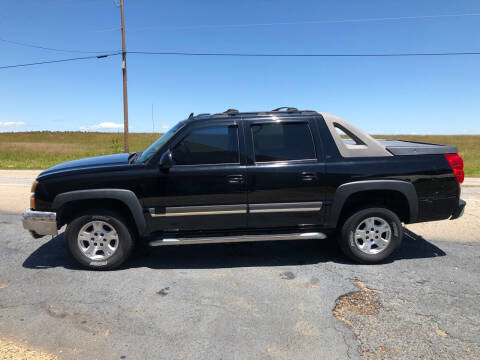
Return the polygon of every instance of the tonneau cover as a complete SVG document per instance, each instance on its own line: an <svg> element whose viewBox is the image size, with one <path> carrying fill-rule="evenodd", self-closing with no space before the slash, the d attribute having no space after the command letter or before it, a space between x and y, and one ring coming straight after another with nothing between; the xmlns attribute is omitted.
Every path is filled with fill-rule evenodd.
<svg viewBox="0 0 480 360"><path fill-rule="evenodd" d="M443 145L427 143L397 140L377 139L381 143L382 143L388 151L395 155L418 155L437 154L441 154L458 153L458 148L455 146Z"/></svg>

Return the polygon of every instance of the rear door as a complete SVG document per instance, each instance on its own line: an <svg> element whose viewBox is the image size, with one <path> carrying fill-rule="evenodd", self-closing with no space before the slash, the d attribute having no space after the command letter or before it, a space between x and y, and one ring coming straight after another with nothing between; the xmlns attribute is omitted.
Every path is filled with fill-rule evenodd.
<svg viewBox="0 0 480 360"><path fill-rule="evenodd" d="M324 164L321 158L321 147L320 140L316 133L314 119L306 118L253 120L245 122L245 136L247 149L249 156L247 169L248 185L248 202L249 206L248 223L249 228L302 228L317 227L323 223L323 215L322 202L324 198L324 192L320 186L324 171Z"/></svg>

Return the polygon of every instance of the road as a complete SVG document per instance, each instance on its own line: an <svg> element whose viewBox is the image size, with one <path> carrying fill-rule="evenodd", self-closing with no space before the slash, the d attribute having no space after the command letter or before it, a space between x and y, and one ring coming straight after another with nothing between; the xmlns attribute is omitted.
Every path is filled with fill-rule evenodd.
<svg viewBox="0 0 480 360"><path fill-rule="evenodd" d="M0 224L3 236L0 242L0 339L12 339L53 354L62 359L398 359L480 359L480 345L480 186L464 187L463 196L468 202L465 215L459 220L409 225L401 250L387 263L375 266L355 265L344 259L332 241L294 241L261 243L197 245L149 249L146 253L139 253L119 271L103 272L79 270L67 256L63 243L63 236L34 240L21 227L19 211L27 206L29 189L34 173L0 171Z"/></svg>

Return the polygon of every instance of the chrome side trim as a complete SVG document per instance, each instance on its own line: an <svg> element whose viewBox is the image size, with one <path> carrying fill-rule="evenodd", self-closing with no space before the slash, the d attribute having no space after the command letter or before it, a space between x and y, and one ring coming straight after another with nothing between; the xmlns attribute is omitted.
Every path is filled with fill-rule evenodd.
<svg viewBox="0 0 480 360"><path fill-rule="evenodd" d="M276 203L254 204L249 204L249 213L265 213L288 212L301 212L316 211L320 211L322 206L322 202L299 202L295 203Z"/></svg>
<svg viewBox="0 0 480 360"><path fill-rule="evenodd" d="M166 207L164 213L157 213L155 208L149 208L150 215L153 217L178 216L210 215L233 214L247 214L247 205L241 204L243 205L227 205L205 206L197 206L175 207Z"/></svg>
<svg viewBox="0 0 480 360"><path fill-rule="evenodd" d="M224 210L220 211L207 211L201 212L203 211L189 212L168 212L164 214L157 214L153 215L154 217L165 216L185 216L206 215L210 215L231 214L244 214L248 211L244 210Z"/></svg>
<svg viewBox="0 0 480 360"><path fill-rule="evenodd" d="M322 207L322 202L298 202L296 203L268 203L258 204L242 205L226 205L204 206L193 206L171 207L166 207L164 212L156 212L155 208L149 208L149 212L152 217L186 216L205 215L239 214L254 213L267 213L290 212L309 212L320 211Z"/></svg>
<svg viewBox="0 0 480 360"><path fill-rule="evenodd" d="M273 234L251 235L226 236L220 237L220 236L188 238L166 238L153 240L148 243L151 246L184 245L193 244L231 243L238 242L271 241L290 240L322 239L328 237L324 234L319 232L310 232L308 233Z"/></svg>
<svg viewBox="0 0 480 360"><path fill-rule="evenodd" d="M250 210L250 213L269 213L288 212L303 212L314 211L318 211L321 209L317 207L315 208L287 208L267 209L262 209Z"/></svg>

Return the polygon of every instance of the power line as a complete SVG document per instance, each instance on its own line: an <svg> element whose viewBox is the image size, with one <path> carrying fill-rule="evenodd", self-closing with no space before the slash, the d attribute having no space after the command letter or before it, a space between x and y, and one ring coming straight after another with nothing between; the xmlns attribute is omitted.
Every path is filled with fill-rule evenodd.
<svg viewBox="0 0 480 360"><path fill-rule="evenodd" d="M18 64L12 65L0 66L0 69L4 69L20 67L24 67L37 65L41 65L54 63L67 62L81 60L91 59L98 58L96 59L104 58L112 56L120 55L122 53L112 53L108 54L104 54L95 56L91 56L72 58L55 60L45 61L36 62L32 63Z"/></svg>
<svg viewBox="0 0 480 360"><path fill-rule="evenodd" d="M291 25L304 25L327 24L352 23L373 22L387 21L404 20L432 19L435 18L462 17L469 17L480 16L480 13L469 13L465 14L454 14L432 15L409 16L397 17L370 18L348 19L315 20L309 21L278 22L266 23L227 24L214 24L210 25L206 24L202 25L197 25L173 27L153 27L129 28L129 31L137 31L148 30L158 28L178 30L200 29L217 28L237 28L260 27Z"/></svg>
<svg viewBox="0 0 480 360"><path fill-rule="evenodd" d="M76 53L86 53L97 54L101 53L117 51L118 50L106 51L84 51L80 50L62 49L48 47L32 44L20 42L15 41L2 38L0 38L0 41L3 42L12 44L25 47L37 48L38 49L53 51L61 52Z"/></svg>
<svg viewBox="0 0 480 360"><path fill-rule="evenodd" d="M255 53L207 53L185 52L160 52L138 51L128 51L129 54L146 55L180 56L199 56L222 57L408 57L431 56L457 56L480 55L480 51L464 52L449 52L427 53L385 53L363 54L289 54L285 53L281 54ZM14 68L55 63L73 61L97 58L98 59L122 54L122 52L121 52L91 56L72 58L38 62L3 66L0 66L0 69Z"/></svg>
<svg viewBox="0 0 480 360"><path fill-rule="evenodd" d="M458 17L473 17L480 16L480 13L473 13L469 14L455 14L433 15L414 16L375 18L353 19L323 20L288 22L256 23L234 24L205 24L186 26L151 26L134 28L136 27L128 27L127 29L131 32L150 30L185 30L225 28L239 28L258 27L300 25L332 24L351 23L374 22L386 21L405 20L428 19ZM80 33L104 33L118 31L120 28L104 28L106 29L87 30L80 32L75 32L75 34Z"/></svg>
<svg viewBox="0 0 480 360"><path fill-rule="evenodd" d="M174 56L204 56L227 57L397 57L420 56L455 56L476 55L480 55L480 51L476 52L475 51L469 52L448 52L426 53L381 53L363 54L359 53L343 54L329 54L325 53L319 54L299 54L277 53L219 53L197 52L163 52L141 51L129 51L129 54L155 55Z"/></svg>
<svg viewBox="0 0 480 360"><path fill-rule="evenodd" d="M390 21L413 20L445 18L472 17L480 16L480 13L463 13L461 14L450 14L428 15L407 16L395 17L344 19L332 19L322 20L300 21L282 22L260 23L228 24L205 24L185 26L151 26L136 28L128 28L129 31L140 31L157 29L174 30L206 29L213 28L237 28L260 27L292 25L304 25L327 24L354 23ZM103 29L95 30L95 32L104 32L117 31L117 28Z"/></svg>
<svg viewBox="0 0 480 360"><path fill-rule="evenodd" d="M370 18L346 19L317 20L307 21L281 22L263 23L229 24L196 25L175 27L155 27L129 28L130 31L136 31L154 29L158 28L165 29L179 29L177 30L188 29L215 28L255 27L285 25L297 25L320 24L350 23L361 22L391 21L398 20L405 20L428 19L437 18L460 17L471 17L480 16L480 13L465 13L461 14L451 14L429 15L408 16L396 17ZM0 38L0 41L20 46L28 47L51 51L74 53L88 53L95 54L118 51L119 50L99 51L90 51L67 49L62 49L49 47L33 44L21 42ZM86 32L101 32L118 31L118 28L111 28L107 29L93 30Z"/></svg>

